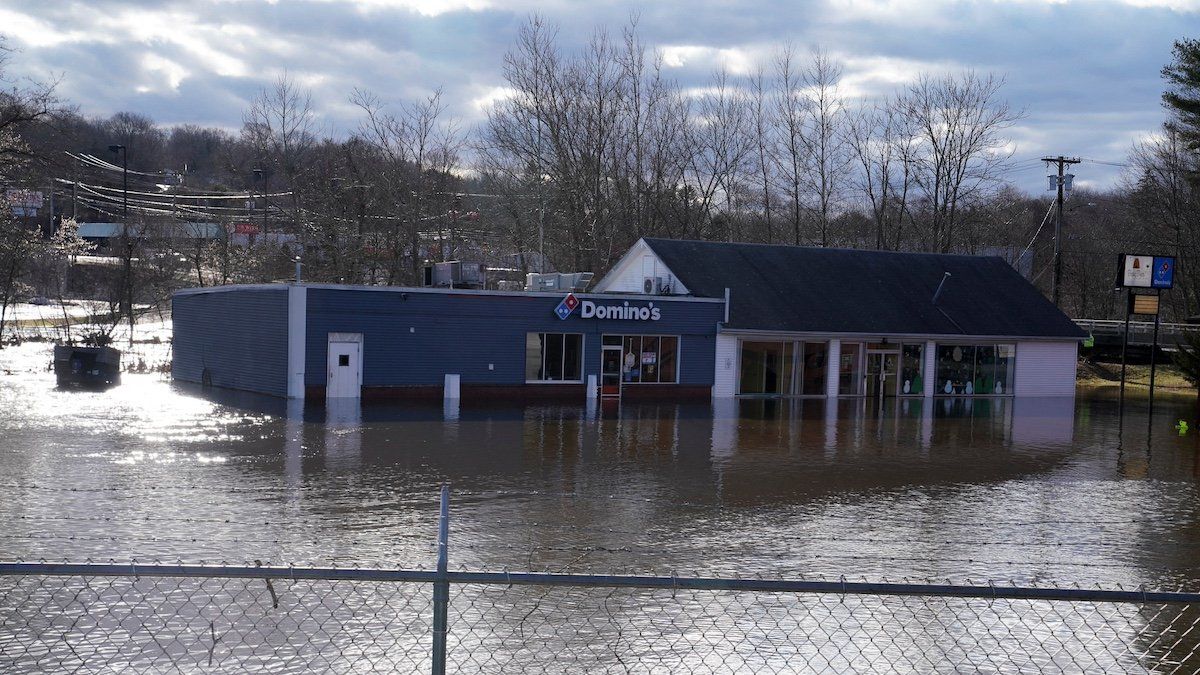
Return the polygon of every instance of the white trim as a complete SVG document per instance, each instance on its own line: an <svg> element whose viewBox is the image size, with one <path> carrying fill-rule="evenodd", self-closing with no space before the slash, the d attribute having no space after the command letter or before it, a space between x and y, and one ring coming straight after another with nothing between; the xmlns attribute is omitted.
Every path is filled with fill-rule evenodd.
<svg viewBox="0 0 1200 675"><path fill-rule="evenodd" d="M288 296L287 315L287 371L286 392L287 398L303 400L305 396L306 353L307 301L306 288L302 285L292 285L287 287Z"/></svg>
<svg viewBox="0 0 1200 675"><path fill-rule="evenodd" d="M817 331L786 331L730 328L719 325L718 334L743 335L757 338L802 340L815 339L819 340L844 339L849 341L878 342L884 340L914 342L933 340L949 344L975 344L982 339L1000 342L1013 341L1040 342L1081 342L1087 337L1051 336L983 335L965 334L923 334L889 333L823 332Z"/></svg>
<svg viewBox="0 0 1200 675"><path fill-rule="evenodd" d="M543 299L560 298L566 295L565 291L544 292L506 291L475 289L455 289L431 287L381 286L310 283L305 282L302 286L313 289L330 290L426 294L467 295L538 298ZM592 292L594 293L574 293L579 299L611 300L615 299L635 301L708 303L719 304L724 302L724 298L711 298L686 295L656 295ZM259 290L282 289L294 284L240 284L178 290L176 295L247 290Z"/></svg>
<svg viewBox="0 0 1200 675"><path fill-rule="evenodd" d="M291 284L275 283L277 284L237 284L203 287L179 289L172 293L173 296L183 296L210 293L215 293L245 290L282 290L297 285Z"/></svg>
<svg viewBox="0 0 1200 675"><path fill-rule="evenodd" d="M605 289L610 288L619 280L630 276L640 279L644 277L644 257L653 257L656 276L664 276L670 279L671 293L667 295L643 294L638 297L672 297L687 296L690 292L679 277L664 262L661 257L643 238L639 238L617 261L604 276L593 287L597 293L605 293Z"/></svg>

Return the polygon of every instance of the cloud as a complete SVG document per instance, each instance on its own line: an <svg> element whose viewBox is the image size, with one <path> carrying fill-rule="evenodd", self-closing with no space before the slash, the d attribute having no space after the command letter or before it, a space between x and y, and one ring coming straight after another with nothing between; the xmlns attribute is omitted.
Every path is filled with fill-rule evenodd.
<svg viewBox="0 0 1200 675"><path fill-rule="evenodd" d="M9 62L10 74L44 79L63 74L61 93L92 115L135 109L167 124L190 122L237 129L244 108L257 91L285 71L312 89L316 113L329 133L344 134L358 126L360 113L348 100L354 89L368 90L395 102L423 98L440 87L451 114L467 126L482 123L491 104L509 94L503 75L503 55L533 11L558 24L564 53L580 51L599 26L616 39L633 15L646 46L661 50L666 74L687 90L700 91L709 84L713 69L723 66L736 76L751 73L787 43L803 58L813 46L822 45L845 66L841 92L852 97L879 98L912 81L921 72L954 72L971 69L1005 75L1004 95L1027 116L1010 134L1019 157L1061 153L1120 160L1138 134L1152 133L1162 121L1160 68L1169 60L1171 45L1200 13L1200 0L766 0L756 3L697 0L570 2L563 0L323 0L268 2L252 0L63 0L59 2L0 1L0 29L20 51ZM1022 187L1037 191L1042 180L1034 170L1014 174ZM1086 180L1113 180L1097 166L1080 166Z"/></svg>

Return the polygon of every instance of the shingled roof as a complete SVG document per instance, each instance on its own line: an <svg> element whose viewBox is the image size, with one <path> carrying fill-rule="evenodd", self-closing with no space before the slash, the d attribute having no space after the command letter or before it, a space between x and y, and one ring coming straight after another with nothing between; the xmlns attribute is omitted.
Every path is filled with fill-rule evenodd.
<svg viewBox="0 0 1200 675"><path fill-rule="evenodd" d="M730 319L726 328L798 332L1017 337L1078 339L1086 336L1082 330L1000 257L992 257L645 238L645 242L694 296L721 298L730 289ZM946 271L950 273L936 305L931 300Z"/></svg>

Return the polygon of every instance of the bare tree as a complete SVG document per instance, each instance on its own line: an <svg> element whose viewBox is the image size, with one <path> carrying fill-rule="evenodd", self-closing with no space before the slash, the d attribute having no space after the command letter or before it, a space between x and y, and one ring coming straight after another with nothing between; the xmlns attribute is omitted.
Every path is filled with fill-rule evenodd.
<svg viewBox="0 0 1200 675"><path fill-rule="evenodd" d="M911 133L905 126L905 119L898 111L892 99L869 107L865 105L849 119L845 129L847 145L857 167L856 184L874 224L874 245L876 249L900 248L903 226L908 209L913 170Z"/></svg>
<svg viewBox="0 0 1200 675"><path fill-rule="evenodd" d="M762 239L768 243L773 243L775 238L773 223L773 184L776 179L775 170L777 159L777 121L776 112L770 105L770 84L766 79L763 67L759 67L749 78L750 89L751 123L754 141L752 150L753 156L753 168L761 201L763 228Z"/></svg>
<svg viewBox="0 0 1200 675"><path fill-rule="evenodd" d="M392 267L388 275L388 283L399 283L402 279L399 266L404 257L410 262L408 281L415 283L419 278L422 262L422 229L437 229L435 256L441 261L455 256L455 214L447 214L445 209L435 210L433 206L448 203L446 197L465 140L456 122L445 118L445 108L440 91L436 91L422 101L401 105L398 113L393 113L377 96L357 90L351 101L366 113L356 137L376 150L384 160L377 185L387 191L393 214L404 214L390 216L397 236L392 238Z"/></svg>
<svg viewBox="0 0 1200 675"><path fill-rule="evenodd" d="M301 186L306 168L306 161L316 143L315 119L310 92L302 87L285 72L277 78L271 86L261 89L243 115L242 139L252 149L262 180L257 187L264 195L272 191L275 178L281 179L284 188L292 194L284 203L288 208L280 209L281 203L274 199L263 197L275 210L289 212L293 233L302 246L307 238L302 226L301 203Z"/></svg>
<svg viewBox="0 0 1200 675"><path fill-rule="evenodd" d="M843 126L846 120L846 110L838 88L843 69L824 51L815 48L810 62L800 76L808 102L803 108L805 133L801 137L805 154L804 169L808 190L814 197L819 245L824 246L830 245L830 224L840 206L840 198L845 189L844 182L850 162Z"/></svg>
<svg viewBox="0 0 1200 675"><path fill-rule="evenodd" d="M913 178L921 193L925 214L923 237L925 249L947 252L954 249L959 221L965 206L987 196L988 192L1001 184L1002 170L1012 153L1002 133L1022 116L999 97L1003 79L967 72L960 75L922 75L904 91L899 101L899 107L914 135Z"/></svg>
<svg viewBox="0 0 1200 675"><path fill-rule="evenodd" d="M1181 133L1170 125L1165 125L1162 135L1136 145L1130 155L1131 173L1126 179L1126 189L1139 216L1139 223L1143 237L1185 259L1200 259L1200 198L1194 176L1200 175L1200 156L1189 150ZM1181 286L1182 294L1170 294L1174 298L1182 297L1184 304L1178 308L1181 316L1189 316L1200 307L1200 277L1189 277Z"/></svg>
<svg viewBox="0 0 1200 675"><path fill-rule="evenodd" d="M743 169L752 146L749 137L751 118L747 98L743 91L731 83L728 71L723 67L714 72L709 88L699 97L697 105L697 120L690 128L693 149L690 182L696 190L696 200L699 214L706 215L714 211L718 199L724 202L726 210L726 220L730 221L736 207L734 200L739 174ZM730 225L723 231L701 231L702 237L737 239L737 232Z"/></svg>
<svg viewBox="0 0 1200 675"><path fill-rule="evenodd" d="M803 241L802 224L806 198L808 194L804 183L807 143L805 136L808 101L803 91L803 77L793 47L788 45L775 55L774 64L776 79L775 112L780 128L780 149L777 160L779 178L783 192L790 201L789 218L791 222L793 244L800 245Z"/></svg>

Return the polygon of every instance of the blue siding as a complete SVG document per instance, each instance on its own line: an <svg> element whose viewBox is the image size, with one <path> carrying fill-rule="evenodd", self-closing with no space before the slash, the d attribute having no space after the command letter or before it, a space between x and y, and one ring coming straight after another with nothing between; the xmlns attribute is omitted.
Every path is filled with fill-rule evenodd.
<svg viewBox="0 0 1200 675"><path fill-rule="evenodd" d="M172 375L177 380L202 383L207 369L209 383L216 386L283 396L287 394L287 287L277 289L247 288L176 294L172 303L173 332Z"/></svg>
<svg viewBox="0 0 1200 675"><path fill-rule="evenodd" d="M363 386L442 386L445 373L459 373L463 384L519 385L525 383L525 345L527 332L567 332L584 334L584 373L599 374L601 334L652 334L681 336L680 385L712 386L716 325L723 315L723 304L654 298L653 303L663 313L659 321L632 321L581 319L578 311L563 321L552 312L562 298L556 295L497 295L383 291L350 288L338 289L309 287L307 297L306 385L325 385L328 334L332 332L363 333ZM620 299L581 295L604 304L622 304ZM632 306L646 306L650 301L630 300Z"/></svg>

